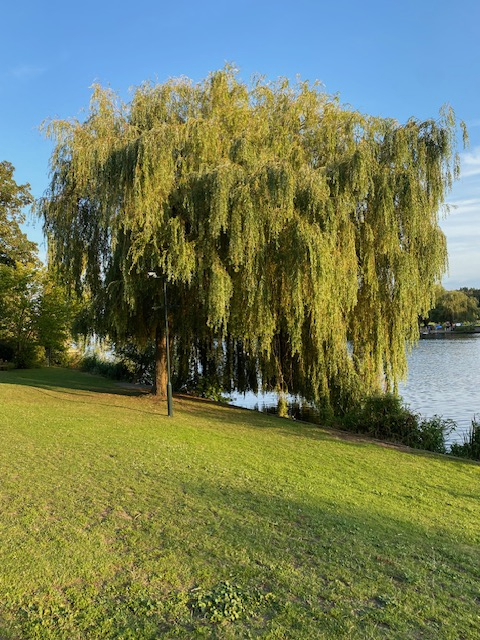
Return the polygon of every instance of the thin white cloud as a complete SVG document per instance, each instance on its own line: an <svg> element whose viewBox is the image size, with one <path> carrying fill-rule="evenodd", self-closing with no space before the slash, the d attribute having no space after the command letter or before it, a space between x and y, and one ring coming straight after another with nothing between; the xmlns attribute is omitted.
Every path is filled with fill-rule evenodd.
<svg viewBox="0 0 480 640"><path fill-rule="evenodd" d="M449 272L442 282L447 289L454 289L464 286L480 287L480 146L472 150L461 154L462 169L460 180L456 183L448 200L450 208L449 214L440 222L442 228L446 236L449 256Z"/></svg>
<svg viewBox="0 0 480 640"><path fill-rule="evenodd" d="M464 152L460 154L461 166L461 178L465 178L473 176L480 175L480 147L475 147L472 151L468 152Z"/></svg>
<svg viewBox="0 0 480 640"><path fill-rule="evenodd" d="M23 64L25 65L19 65L15 67L10 70L10 75L14 78L18 80L28 80L39 77L44 74L47 70L47 68L33 65Z"/></svg>
<svg viewBox="0 0 480 640"><path fill-rule="evenodd" d="M447 221L452 218L458 218L461 216L466 216L470 214L480 214L480 198L466 198L464 199L460 199L452 200L448 202L449 207L449 211L446 219Z"/></svg>

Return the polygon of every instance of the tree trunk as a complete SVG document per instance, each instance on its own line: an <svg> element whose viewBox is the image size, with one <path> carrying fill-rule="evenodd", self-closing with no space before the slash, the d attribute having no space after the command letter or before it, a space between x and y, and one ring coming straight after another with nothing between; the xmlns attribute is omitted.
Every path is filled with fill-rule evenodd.
<svg viewBox="0 0 480 640"><path fill-rule="evenodd" d="M157 326L155 342L155 374L153 387L152 391L154 395L161 399L167 399L167 384L168 380L167 369L167 345L165 333Z"/></svg>

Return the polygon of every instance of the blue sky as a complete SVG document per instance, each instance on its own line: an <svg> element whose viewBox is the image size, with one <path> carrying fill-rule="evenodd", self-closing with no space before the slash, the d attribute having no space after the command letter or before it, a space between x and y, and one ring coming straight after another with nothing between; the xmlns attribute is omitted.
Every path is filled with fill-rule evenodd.
<svg viewBox="0 0 480 640"><path fill-rule="evenodd" d="M41 196L47 186L51 143L43 139L38 128L43 119L77 117L88 104L93 82L109 85L128 101L130 89L146 80L162 81L182 75L199 80L228 62L235 63L246 82L256 72L272 79L283 76L324 83L325 90L361 111L404 121L412 116L422 119L436 117L441 106L448 102L469 128L470 148L462 154L462 177L447 199L454 207L442 225L449 241L450 271L444 281L445 287L480 286L480 72L480 0L369 0L279 0L213 1L178 0L174 2L138 0L134 3L84 0L80 2L24 0L1 7L2 33L0 41L0 159L14 163L17 182L30 182L34 196ZM31 223L26 230L32 239L41 243L40 225Z"/></svg>

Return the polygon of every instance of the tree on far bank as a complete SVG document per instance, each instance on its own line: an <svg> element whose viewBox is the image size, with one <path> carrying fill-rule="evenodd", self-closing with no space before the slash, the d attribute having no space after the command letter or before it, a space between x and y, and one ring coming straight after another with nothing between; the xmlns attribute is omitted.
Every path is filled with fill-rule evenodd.
<svg viewBox="0 0 480 640"><path fill-rule="evenodd" d="M480 289L476 288L468 287L461 287L459 290L464 293L471 297L475 298L480 305Z"/></svg>
<svg viewBox="0 0 480 640"><path fill-rule="evenodd" d="M477 299L461 290L446 290L441 287L438 292L435 307L430 311L428 315L431 321L440 323L447 322L453 323L464 322L476 322L480 316L480 309Z"/></svg>
<svg viewBox="0 0 480 640"><path fill-rule="evenodd" d="M163 282L167 283L170 328L179 382L199 369L203 376L221 376L222 384L244 390L261 385L299 394L332 411L342 411L355 396L377 389L382 379L392 389L406 372L405 348L418 338L417 317L432 307L434 288L446 267L446 243L438 222L439 209L459 170L454 150L456 133L453 112L446 108L438 120L399 122L360 114L307 83L255 81L247 86L231 68L224 68L198 84L182 79L137 88L130 103L125 105L111 90L95 86L86 121L56 120L46 126L47 135L56 142L51 158L51 185L40 207L49 244L49 257L69 284L92 301L93 327L117 343L156 344L156 381L159 394L166 388ZM153 270L159 279L147 278Z"/></svg>

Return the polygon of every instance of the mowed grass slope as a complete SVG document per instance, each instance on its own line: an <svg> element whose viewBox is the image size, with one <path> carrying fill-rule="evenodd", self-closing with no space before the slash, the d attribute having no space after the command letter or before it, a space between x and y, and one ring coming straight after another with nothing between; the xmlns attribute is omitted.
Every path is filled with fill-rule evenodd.
<svg viewBox="0 0 480 640"><path fill-rule="evenodd" d="M247 638L478 638L480 626L480 465L471 462L383 446L304 424L193 399L175 398L175 417L167 418L165 405L146 395L137 395L100 378L68 370L50 369L0 373L0 639L56 638L60 639Z"/></svg>

